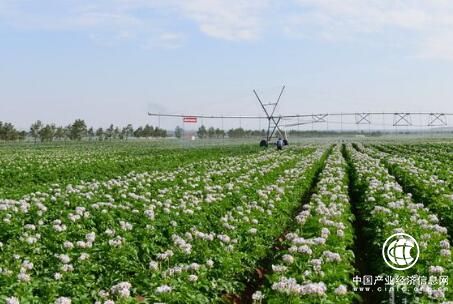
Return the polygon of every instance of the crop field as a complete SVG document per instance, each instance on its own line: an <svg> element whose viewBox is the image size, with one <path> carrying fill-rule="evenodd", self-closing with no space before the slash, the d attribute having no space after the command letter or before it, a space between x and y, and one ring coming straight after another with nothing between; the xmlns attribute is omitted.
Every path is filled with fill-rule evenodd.
<svg viewBox="0 0 453 304"><path fill-rule="evenodd" d="M278 151L274 149L263 150L251 145L181 148L157 148L145 142L30 145L0 147L0 303L97 303L101 304L124 303L453 303L453 267L451 243L453 232L453 143L447 141L406 143L376 142L365 143L300 144ZM413 237L419 245L419 256L412 268L400 270L389 267L381 254L387 238L396 233L404 233Z"/></svg>

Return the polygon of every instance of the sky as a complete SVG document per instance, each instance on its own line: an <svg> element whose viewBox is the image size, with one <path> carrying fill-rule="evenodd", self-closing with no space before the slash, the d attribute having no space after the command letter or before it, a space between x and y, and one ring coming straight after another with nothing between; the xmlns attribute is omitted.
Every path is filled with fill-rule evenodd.
<svg viewBox="0 0 453 304"><path fill-rule="evenodd" d="M44 122L65 125L77 118L82 118L92 126L156 124L157 120L146 115L148 111L164 113L221 114L260 114L260 108L251 90L256 89L265 101L274 101L282 84L287 85L278 113L284 114L330 112L407 111L453 112L453 2L448 0L286 0L84 0L0 0L0 121L14 122L19 128L28 129L30 124L38 119ZM182 121L162 118L160 122L164 128L172 128ZM232 121L227 124L238 126L248 122Z"/></svg>

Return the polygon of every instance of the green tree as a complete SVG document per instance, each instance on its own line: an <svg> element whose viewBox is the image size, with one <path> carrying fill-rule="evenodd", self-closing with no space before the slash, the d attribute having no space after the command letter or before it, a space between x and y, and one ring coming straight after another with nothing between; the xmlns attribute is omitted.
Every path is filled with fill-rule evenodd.
<svg viewBox="0 0 453 304"><path fill-rule="evenodd" d="M104 132L103 128L99 128L97 129L95 134L98 140L101 141L103 140Z"/></svg>
<svg viewBox="0 0 453 304"><path fill-rule="evenodd" d="M89 138L90 142L95 136L95 133L93 127L90 127L87 132L87 134Z"/></svg>
<svg viewBox="0 0 453 304"><path fill-rule="evenodd" d="M26 131L21 131L19 132L18 133L18 140L23 140L25 139L27 134Z"/></svg>
<svg viewBox="0 0 453 304"><path fill-rule="evenodd" d="M56 130L56 126L53 124L47 124L39 130L39 137L42 143L43 142L48 142L53 141L55 134Z"/></svg>
<svg viewBox="0 0 453 304"><path fill-rule="evenodd" d="M64 135L65 140L68 139L72 138L71 137L71 135L72 125L67 125L69 126L64 127L64 129L65 137Z"/></svg>
<svg viewBox="0 0 453 304"><path fill-rule="evenodd" d="M111 140L114 135L114 126L112 123L109 127L109 128L106 129L105 135L106 139L107 139Z"/></svg>
<svg viewBox="0 0 453 304"><path fill-rule="evenodd" d="M214 138L215 136L215 129L212 127L210 127L207 132L208 132L208 137L210 138Z"/></svg>
<svg viewBox="0 0 453 304"><path fill-rule="evenodd" d="M229 138L241 138L246 136L247 135L247 131L246 131L242 128L238 128L234 129L230 129L227 133Z"/></svg>
<svg viewBox="0 0 453 304"><path fill-rule="evenodd" d="M224 138L225 136L225 131L218 128L215 130L216 137L219 138Z"/></svg>
<svg viewBox="0 0 453 304"><path fill-rule="evenodd" d="M128 138L133 136L134 134L134 130L132 124L128 124L124 129L123 127L122 133L124 133L123 135L124 139L126 139L127 141Z"/></svg>
<svg viewBox="0 0 453 304"><path fill-rule="evenodd" d="M156 137L160 137L162 138L167 136L167 131L164 129L163 129L156 127L155 130L155 135Z"/></svg>
<svg viewBox="0 0 453 304"><path fill-rule="evenodd" d="M11 123L1 122L0 120L0 140L10 141L14 140L23 139L26 137L21 135L24 132L18 132L13 124Z"/></svg>
<svg viewBox="0 0 453 304"><path fill-rule="evenodd" d="M39 132L43 126L42 122L39 120L36 121L36 122L31 125L30 130L30 134L33 138L35 142L36 144L36 142L39 137Z"/></svg>
<svg viewBox="0 0 453 304"><path fill-rule="evenodd" d="M144 128L143 129L143 133L142 137L150 137L154 136L154 128L151 126L147 124L146 124Z"/></svg>
<svg viewBox="0 0 453 304"><path fill-rule="evenodd" d="M70 134L70 139L72 140L76 140L80 141L82 138L86 136L87 132L87 127L85 121L80 119L78 119L71 125Z"/></svg>
<svg viewBox="0 0 453 304"><path fill-rule="evenodd" d="M115 139L119 138L121 132L119 128L120 127L115 127L114 131L113 132L113 138Z"/></svg>
<svg viewBox="0 0 453 304"><path fill-rule="evenodd" d="M197 136L202 139L203 138L205 138L207 134L207 131L205 126L204 125L200 126L200 127L197 132Z"/></svg>
<svg viewBox="0 0 453 304"><path fill-rule="evenodd" d="M133 133L133 136L137 138L142 137L143 137L143 129L142 127L138 127Z"/></svg>
<svg viewBox="0 0 453 304"><path fill-rule="evenodd" d="M178 125L175 129L175 137L178 138L182 138L184 130L179 126Z"/></svg>
<svg viewBox="0 0 453 304"><path fill-rule="evenodd" d="M61 127L57 127L55 131L54 137L58 140L64 139L65 137L65 132L64 128L60 126Z"/></svg>

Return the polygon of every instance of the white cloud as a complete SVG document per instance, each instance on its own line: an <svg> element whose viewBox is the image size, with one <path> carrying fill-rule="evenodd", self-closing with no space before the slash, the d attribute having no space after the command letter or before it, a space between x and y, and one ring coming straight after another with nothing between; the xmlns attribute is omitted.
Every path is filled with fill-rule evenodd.
<svg viewBox="0 0 453 304"><path fill-rule="evenodd" d="M365 31L374 31L381 30L388 26L394 26L411 29L422 29L429 21L431 13L426 11L429 5L425 4L429 2L386 0L369 0L367 1L359 0L295 0L302 7L302 11L306 11L308 15L313 14L319 18L323 18L324 21L329 20L324 26L331 26L333 25L347 27L352 31L362 32Z"/></svg>
<svg viewBox="0 0 453 304"><path fill-rule="evenodd" d="M53 31L57 32L68 31L79 31L86 32L87 37L97 45L109 47L136 40L136 42L144 41L157 32L162 31L160 21L155 17L145 18L136 12L141 8L151 9L155 1L147 1L147 6L132 5L138 1L113 0L109 1L101 0L69 0L65 1L45 0L34 3L29 1L21 0L14 1L6 0L0 0L0 8L4 8L0 13L0 21L22 30L39 31Z"/></svg>
<svg viewBox="0 0 453 304"><path fill-rule="evenodd" d="M424 57L434 57L446 59L453 59L452 30L453 32L453 2L446 0L437 0L433 1L415 0L409 1L399 0L295 0L300 8L288 18L285 31L292 36L319 37L331 40L351 39L357 35L380 33L388 33L398 31L405 32L418 39L418 49L413 51Z"/></svg>
<svg viewBox="0 0 453 304"><path fill-rule="evenodd" d="M434 58L453 59L453 4L451 0L295 0L285 2L274 0L64 0L43 0L39 1L19 0L0 0L0 23L27 30L39 30L60 31L75 30L86 31L89 38L98 43L108 45L133 41L148 48L162 47L173 48L182 46L191 34L187 25L191 24L206 36L231 41L251 41L276 34L286 33L289 38L319 38L337 42L347 39L361 41L365 39L374 43L389 43L384 39L393 40L400 39L398 45L406 45L412 55ZM380 35L376 41L372 41L376 34Z"/></svg>
<svg viewBox="0 0 453 304"><path fill-rule="evenodd" d="M207 35L212 37L229 40L252 40L258 38L263 26L262 16L271 3L266 0L238 0L234 1L228 0L193 0L187 1L174 1L182 15L192 20L196 21L201 31Z"/></svg>
<svg viewBox="0 0 453 304"><path fill-rule="evenodd" d="M183 33L173 32L163 32L155 35L144 44L145 49L163 48L168 49L173 49L181 47L183 45L187 38Z"/></svg>
<svg viewBox="0 0 453 304"><path fill-rule="evenodd" d="M48 30L52 31L77 30L90 30L90 36L108 36L105 31L115 32L109 36L117 36L116 32L126 32L140 34L144 37L158 33L150 39L156 41L161 35L164 45L169 41L181 41L180 37L174 37L162 36L160 32L174 32L175 25L169 22L179 22L186 20L194 23L199 30L206 35L214 38L237 41L257 39L262 29L262 15L270 0L238 0L234 1L222 0L94 0L70 0L66 1L46 0L33 3L25 0L0 0L0 20L18 28L29 30ZM178 45L172 42L171 45ZM94 35L92 31L97 31Z"/></svg>

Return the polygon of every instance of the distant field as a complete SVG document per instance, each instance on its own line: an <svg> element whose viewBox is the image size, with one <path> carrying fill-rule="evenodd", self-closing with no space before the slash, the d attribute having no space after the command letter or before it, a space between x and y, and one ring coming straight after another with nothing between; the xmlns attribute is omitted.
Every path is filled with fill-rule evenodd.
<svg viewBox="0 0 453 304"><path fill-rule="evenodd" d="M449 303L453 300L453 267L450 244L453 233L453 141L441 138L422 139L406 138L401 140L389 137L378 139L361 138L301 140L280 152L273 148L262 150L255 141L180 142L176 140L35 145L31 144L0 145L0 302L11 303L12 296L24 303L53 303L61 297L71 298L72 303L379 303L389 303L389 292L376 290L386 285L384 279L367 291L360 289L364 285L355 278L367 275L386 277L392 276L427 277L417 291L399 289L390 294L396 303ZM381 250L386 239L398 231L414 236L420 246L420 258L413 268L401 271L390 268L383 261Z"/></svg>

